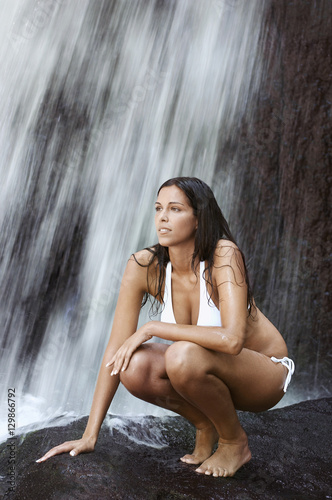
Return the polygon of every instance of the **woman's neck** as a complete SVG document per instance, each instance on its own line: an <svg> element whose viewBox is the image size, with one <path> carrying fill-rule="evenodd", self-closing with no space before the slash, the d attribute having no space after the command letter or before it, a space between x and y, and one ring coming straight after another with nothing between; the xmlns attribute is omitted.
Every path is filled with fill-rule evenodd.
<svg viewBox="0 0 332 500"><path fill-rule="evenodd" d="M192 273L192 259L194 251L193 247L185 249L182 247L169 247L169 255L173 270L176 274L185 275ZM198 264L198 258L196 258L197 262L195 262L195 265Z"/></svg>

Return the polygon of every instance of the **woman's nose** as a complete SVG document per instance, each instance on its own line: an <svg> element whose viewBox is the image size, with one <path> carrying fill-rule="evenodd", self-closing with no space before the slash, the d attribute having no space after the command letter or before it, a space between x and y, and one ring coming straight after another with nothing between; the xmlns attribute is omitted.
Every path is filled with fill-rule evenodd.
<svg viewBox="0 0 332 500"><path fill-rule="evenodd" d="M164 210L161 214L161 220L164 221L168 221L168 217L165 211Z"/></svg>

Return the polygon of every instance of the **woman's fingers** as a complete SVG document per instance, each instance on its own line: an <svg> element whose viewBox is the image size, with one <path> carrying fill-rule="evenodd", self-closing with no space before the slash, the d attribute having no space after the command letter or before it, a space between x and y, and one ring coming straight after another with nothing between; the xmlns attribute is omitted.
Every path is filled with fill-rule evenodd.
<svg viewBox="0 0 332 500"><path fill-rule="evenodd" d="M114 362L113 368L111 374L111 375L115 375L117 374L123 369L124 357L123 353L117 353L117 356Z"/></svg>
<svg viewBox="0 0 332 500"><path fill-rule="evenodd" d="M128 345L122 354L122 357L119 361L118 372L126 370L128 366L130 361L133 354L137 348L136 346Z"/></svg>
<svg viewBox="0 0 332 500"><path fill-rule="evenodd" d="M126 370L128 366L133 353L133 351L127 351L127 352L124 358L121 370L123 371Z"/></svg>
<svg viewBox="0 0 332 500"><path fill-rule="evenodd" d="M44 456L37 460L35 461L38 463L43 462L55 455L67 452L70 452L70 455L73 456L79 454L79 450L76 448L76 444L75 440L70 442L66 442L53 448L47 452Z"/></svg>
<svg viewBox="0 0 332 500"><path fill-rule="evenodd" d="M67 452L72 456L75 456L83 452L91 452L94 450L95 442L90 439L84 438L83 439L65 442L55 447L50 450L42 457L35 462L39 462L37 463L43 462L52 457L59 454Z"/></svg>
<svg viewBox="0 0 332 500"><path fill-rule="evenodd" d="M123 350L123 346L121 346L106 365L106 367L108 367L115 363L117 359L117 357L118 357L121 350L122 348Z"/></svg>
<svg viewBox="0 0 332 500"><path fill-rule="evenodd" d="M106 367L113 365L112 372L111 370L111 375L115 375L122 371L126 370L129 364L131 358L136 349L147 339L142 337L142 335L138 335L138 331L126 340L122 346L118 350L116 353L106 365Z"/></svg>
<svg viewBox="0 0 332 500"><path fill-rule="evenodd" d="M125 362L127 349L122 346L113 357L106 365L106 367L113 365L111 375L115 375L119 373L123 368L124 362Z"/></svg>

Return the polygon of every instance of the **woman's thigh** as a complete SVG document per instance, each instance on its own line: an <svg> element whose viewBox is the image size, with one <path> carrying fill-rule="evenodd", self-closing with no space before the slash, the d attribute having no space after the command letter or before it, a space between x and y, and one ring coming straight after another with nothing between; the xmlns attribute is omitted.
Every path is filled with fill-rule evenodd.
<svg viewBox="0 0 332 500"><path fill-rule="evenodd" d="M220 366L222 365L217 363L217 373L220 373L228 386L231 393L234 404L237 409L252 411L264 411L276 405L284 395L283 389L285 380L287 375L287 368L280 364L274 363L271 358L261 353L244 348L238 356L230 356L226 363L223 356L220 362L224 363L224 367L228 361L227 369Z"/></svg>
<svg viewBox="0 0 332 500"><path fill-rule="evenodd" d="M170 347L169 355L171 350L175 350L188 349L191 362L192 370L198 367L197 374L210 374L214 375L224 382L230 392L234 405L237 409L257 412L266 410L277 404L284 394L283 389L284 382L287 375L287 369L279 363L275 363L267 356L261 353L244 348L241 353L235 356L210 350L193 343L189 343L177 342ZM204 384L204 375L201 380Z"/></svg>

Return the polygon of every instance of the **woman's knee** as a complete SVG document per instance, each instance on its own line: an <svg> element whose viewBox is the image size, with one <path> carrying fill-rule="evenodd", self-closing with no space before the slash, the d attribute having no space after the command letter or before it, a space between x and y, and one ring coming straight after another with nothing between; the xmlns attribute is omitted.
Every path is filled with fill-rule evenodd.
<svg viewBox="0 0 332 500"><path fill-rule="evenodd" d="M165 359L166 371L169 378L174 381L186 383L193 380L193 378L200 377L204 371L204 368L201 362L201 353L202 347L194 343L185 341L178 341L170 346L165 355Z"/></svg>
<svg viewBox="0 0 332 500"><path fill-rule="evenodd" d="M169 345L161 344L148 343L141 346L133 353L126 371L120 373L120 380L130 393L139 398L145 397L155 390L156 381L166 377L165 366L165 352Z"/></svg>
<svg viewBox="0 0 332 500"><path fill-rule="evenodd" d="M147 379L150 368L150 364L149 355L146 350L144 346L140 346L133 354L131 358L128 366L126 370L120 373L120 380L127 389L130 392L134 395L138 394L143 386Z"/></svg>

